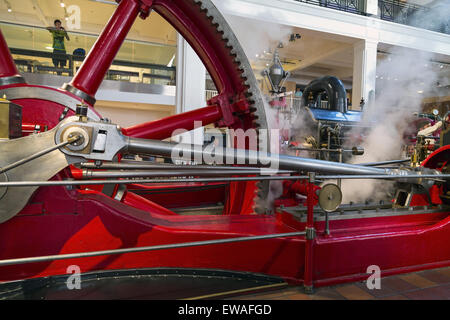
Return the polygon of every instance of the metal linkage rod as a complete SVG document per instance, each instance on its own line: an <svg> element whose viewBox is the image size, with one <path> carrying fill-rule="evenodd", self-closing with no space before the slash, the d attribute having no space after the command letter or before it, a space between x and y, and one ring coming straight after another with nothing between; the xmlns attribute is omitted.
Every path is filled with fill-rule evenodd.
<svg viewBox="0 0 450 320"><path fill-rule="evenodd" d="M88 185L119 184L133 184L156 183L177 183L200 182L221 182L244 181L280 180L291 180L308 179L307 175L302 175L300 176L269 176L247 177L230 177L208 178L192 178L170 179L124 179L76 181L69 180L61 181L22 181L0 182L0 187L17 187L40 186L65 186ZM450 180L450 174L442 174L440 175L428 174L422 175L316 175L315 179L319 180L350 179L397 179L406 181L410 179L417 179L446 180Z"/></svg>
<svg viewBox="0 0 450 320"><path fill-rule="evenodd" d="M357 165L368 166L378 166L391 164L402 163L407 162L412 160L410 159L404 159L400 160L391 160L378 162L360 163Z"/></svg>
<svg viewBox="0 0 450 320"><path fill-rule="evenodd" d="M315 176L318 179L397 179L401 180L414 179L419 179L424 178L422 179L441 180L450 180L450 174L422 174L424 175L416 174L412 174L410 175L324 175L326 176L320 175Z"/></svg>
<svg viewBox="0 0 450 320"><path fill-rule="evenodd" d="M63 147L67 145L75 142L79 140L81 136L75 136L74 137L70 137L67 141L60 143L52 147L43 150L39 152L22 159L6 166L2 168L0 168L0 174L8 171L31 161L47 154L55 150Z"/></svg>
<svg viewBox="0 0 450 320"><path fill-rule="evenodd" d="M190 242L171 244L150 246L130 248L117 249L98 251L79 253L55 255L44 256L12 259L4 260L0 260L0 266L16 265L23 264L50 261L98 256L122 254L129 253L150 251L170 249L200 246L229 243L269 239L301 236L305 235L305 231L299 232L284 233L276 234L272 234L257 236L238 237L232 238L221 239Z"/></svg>
<svg viewBox="0 0 450 320"><path fill-rule="evenodd" d="M71 180L57 181L20 181L0 182L0 187L18 187L39 186L43 187L47 186L66 186L89 185L119 184L134 184L157 183L178 183L201 182L222 182L245 181L277 180L289 180L306 179L308 176L259 176L257 177L232 177L210 178L191 178L169 179L122 179L100 180L83 180L75 181Z"/></svg>
<svg viewBox="0 0 450 320"><path fill-rule="evenodd" d="M211 169L195 170L176 170L173 169L169 170L150 170L146 171L142 170L130 171L131 170L123 171L103 171L83 170L83 179L122 178L133 178L156 177L178 177L203 176L207 177L220 176L245 175L278 174L288 174L296 172L284 170L280 171L272 170L272 172L259 170L260 171L248 170L215 170Z"/></svg>
<svg viewBox="0 0 450 320"><path fill-rule="evenodd" d="M274 171L273 169L261 167L239 166L229 166L207 165L185 165L163 164L157 164L141 162L131 162L109 163L104 163L98 166L92 162L87 162L79 165L80 168L87 169L95 169L118 170L230 170L234 171L237 170L259 172L263 170ZM278 172L289 173L294 171L282 170L278 170Z"/></svg>
<svg viewBox="0 0 450 320"><path fill-rule="evenodd" d="M208 149L208 146L204 148L200 145L196 146L192 146L187 144L177 144L163 141L128 138L126 142L127 146L121 152L156 155L183 160L193 160L197 162L209 163L210 160L220 164L259 165L266 165L272 168L309 172L356 175L361 174L388 174L387 169L368 167L350 164L327 161L284 155L266 153L250 150L227 148Z"/></svg>
<svg viewBox="0 0 450 320"><path fill-rule="evenodd" d="M304 151L317 152L321 151L326 152L333 152L337 153L346 152L354 152L354 150L344 149L328 149L322 148L324 149L316 148L297 147L289 147L289 149L294 150Z"/></svg>

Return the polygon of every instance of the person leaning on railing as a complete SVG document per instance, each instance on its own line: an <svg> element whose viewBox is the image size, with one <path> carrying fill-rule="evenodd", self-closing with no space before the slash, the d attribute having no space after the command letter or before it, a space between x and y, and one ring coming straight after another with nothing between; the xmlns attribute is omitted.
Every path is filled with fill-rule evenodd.
<svg viewBox="0 0 450 320"><path fill-rule="evenodd" d="M52 34L53 40L53 56L52 60L55 68L65 68L67 59L66 57L66 53L64 41L65 37L69 42L70 40L68 34L62 26L61 20L56 19L54 22L54 27L47 27L46 29ZM58 70L57 73L59 75L62 73Z"/></svg>

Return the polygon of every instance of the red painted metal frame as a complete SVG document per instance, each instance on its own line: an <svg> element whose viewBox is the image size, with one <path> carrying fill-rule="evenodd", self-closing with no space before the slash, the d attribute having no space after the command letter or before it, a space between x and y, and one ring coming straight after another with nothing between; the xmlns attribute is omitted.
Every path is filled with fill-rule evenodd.
<svg viewBox="0 0 450 320"><path fill-rule="evenodd" d="M132 193L126 193L123 202L117 201L95 190L68 189L61 187L39 188L23 211L15 217L0 225L0 260L6 259L144 246L233 237L302 231L308 226L317 230L316 238L310 242L303 237L283 238L151 252L134 253L0 267L0 281L65 274L68 265L77 264L84 271L161 267L208 268L255 272L279 276L295 283L320 286L365 279L367 266L377 264L385 275L450 265L450 212L447 208L440 212L330 221L331 236L323 236L324 222L314 222L312 215L312 185L309 185L308 223L300 222L283 209L275 215L265 216L258 215L186 216L175 215L161 204ZM212 75L220 94L215 100L218 105L209 107L212 122L216 122L220 112L230 126L252 127L252 120L249 116L240 122L229 113L245 109L245 88L227 49L221 48L220 33L215 32L209 20L204 18L189 0L155 0L152 7L177 28L196 50ZM30 123L45 123L51 128L56 124L64 106L41 99L19 99L14 102L24 106L24 121ZM235 184L229 191L225 205L229 212L248 212L247 200L251 198L252 188L249 184ZM111 58L111 50L117 50L129 23L116 17L119 39L114 42L115 30L112 25L108 36L100 41L106 47L93 49L107 55L105 65ZM4 77L15 75L17 71L4 41L0 41L0 75ZM95 94L99 84L98 79L90 79L86 69L72 83L89 94ZM144 3L137 7L137 0L122 0L120 7L130 6L123 14L133 19ZM159 132L152 129L153 123L142 127L135 134L153 138ZM429 158L448 160L450 148L441 148ZM189 115L172 118L186 124L194 118ZM166 136L171 125L169 117L161 130ZM181 201L192 197L192 193L174 195ZM87 66L96 62L100 58L90 53ZM61 179L71 175L67 168L54 179ZM196 192L200 199L208 198L208 190ZM425 163L433 168L431 159ZM102 73L94 76L103 78Z"/></svg>
<svg viewBox="0 0 450 320"><path fill-rule="evenodd" d="M305 251L304 282L304 286L310 290L313 286L313 275L314 261L313 259L315 239L314 216L314 184L314 176L312 175L307 187L307 215L306 228L307 234L305 244Z"/></svg>
<svg viewBox="0 0 450 320"><path fill-rule="evenodd" d="M105 75L124 40L132 26L140 11L140 0L128 0L126 1L121 1L110 20L90 51L84 61L77 73L74 77L70 84L77 89L87 94L92 97L94 97Z"/></svg>
<svg viewBox="0 0 450 320"><path fill-rule="evenodd" d="M194 129L195 121L200 121L202 125L206 125L217 122L222 119L222 114L220 108L216 106L210 106L168 117L158 120L133 126L122 130L123 134L137 138L156 139L163 139L170 138L173 134L175 130L183 129L189 131Z"/></svg>
<svg viewBox="0 0 450 320"><path fill-rule="evenodd" d="M0 78L10 77L19 75L19 73L15 64L12 58L11 59L11 54L4 37L0 29Z"/></svg>
<svg viewBox="0 0 450 320"><path fill-rule="evenodd" d="M224 199L228 198L226 193L229 184L224 182L204 183L193 182L191 183L165 184L152 185L146 184L132 184L127 186L129 191L169 209L188 207L210 206L214 205L223 204Z"/></svg>
<svg viewBox="0 0 450 320"><path fill-rule="evenodd" d="M302 283L307 266L311 263L313 286L328 285L367 278L366 269L371 264L379 265L384 275L425 268L449 265L450 211L437 213L330 221L331 236L323 236L323 222L315 222L314 227L317 231L312 260L305 259L306 241L303 237L277 239L191 248L77 259L4 267L0 267L0 279L4 281L66 273L67 266L77 264L84 271L161 267L210 268L254 272L280 276L294 283ZM220 216L185 216L171 215L133 208L95 191L68 190L61 187L40 188L23 213L0 226L0 260L21 257L59 254L173 243L304 230L306 226L285 211L273 216L244 216L240 215Z"/></svg>

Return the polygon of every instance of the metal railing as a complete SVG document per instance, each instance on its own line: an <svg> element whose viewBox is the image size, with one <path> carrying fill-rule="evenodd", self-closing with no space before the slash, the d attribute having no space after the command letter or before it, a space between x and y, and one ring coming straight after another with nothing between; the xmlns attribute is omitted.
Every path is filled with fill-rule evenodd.
<svg viewBox="0 0 450 320"><path fill-rule="evenodd" d="M429 7L408 3L397 0L378 0L379 15L380 19L393 22L412 26L442 33L450 34L450 18L446 21L441 21L441 19L435 19L434 14ZM361 15L367 15L365 5L365 1L361 0L293 0L298 2L316 5L336 10L348 12Z"/></svg>
<svg viewBox="0 0 450 320"><path fill-rule="evenodd" d="M301 109L303 104L303 100L301 97L293 96L287 96L286 99L286 104L288 109L295 115L299 113Z"/></svg>
<svg viewBox="0 0 450 320"><path fill-rule="evenodd" d="M19 71L31 73L46 73L71 76L75 74L85 57L75 54L56 54L51 52L14 48L10 48L11 53L17 66ZM105 79L110 80L119 80L140 83L146 83L166 85L175 85L176 68L162 65L147 63L133 62L121 60L114 60L110 68L105 75ZM66 61L66 67L56 67L50 64L52 59L62 60Z"/></svg>
<svg viewBox="0 0 450 320"><path fill-rule="evenodd" d="M207 101L218 95L218 91L214 90L205 90L205 97L206 101Z"/></svg>
<svg viewBox="0 0 450 320"><path fill-rule="evenodd" d="M421 10L423 10L427 8L422 9L420 6L413 4L402 3L398 1L388 0L379 0L380 18L384 20L405 24L408 24L408 21Z"/></svg>
<svg viewBox="0 0 450 320"><path fill-rule="evenodd" d="M450 34L450 17L445 21L441 21L441 19L434 16L438 13L433 11L428 7L409 3L405 3L398 0L378 0L381 19L394 22L412 26L438 32Z"/></svg>
<svg viewBox="0 0 450 320"><path fill-rule="evenodd" d="M341 11L349 12L362 15L366 15L365 10L365 0L294 0L294 1L311 4L317 5Z"/></svg>
<svg viewBox="0 0 450 320"><path fill-rule="evenodd" d="M20 72L45 73L73 76L86 56L77 54L77 49L83 49L86 55L97 39L97 35L68 31L71 41L65 41L66 54L54 54L52 46L52 36L45 28L29 26L19 24L0 22L0 27L7 42L16 64ZM176 69L170 63L176 53L176 46L126 39L106 75L106 79L148 84L171 85L175 84ZM65 66L57 68L51 60L55 58L66 62ZM166 63L166 59L168 64L151 63L154 61Z"/></svg>

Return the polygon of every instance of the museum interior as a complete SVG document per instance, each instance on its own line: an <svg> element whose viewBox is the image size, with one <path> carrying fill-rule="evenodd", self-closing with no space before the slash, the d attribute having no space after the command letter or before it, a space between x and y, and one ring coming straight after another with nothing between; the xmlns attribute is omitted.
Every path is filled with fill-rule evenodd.
<svg viewBox="0 0 450 320"><path fill-rule="evenodd" d="M175 300L450 300L450 0L0 0L0 300L114 300L118 299Z"/></svg>

